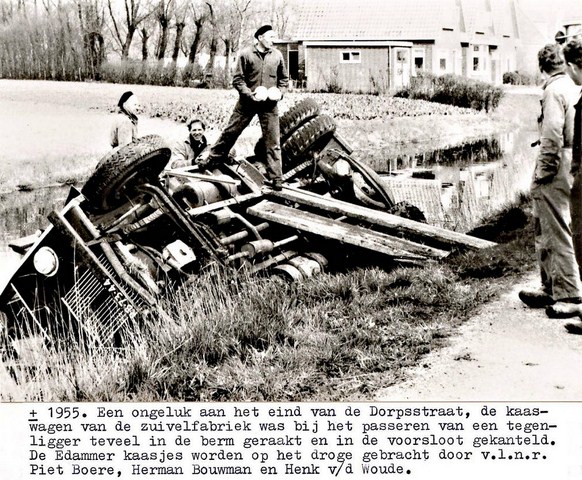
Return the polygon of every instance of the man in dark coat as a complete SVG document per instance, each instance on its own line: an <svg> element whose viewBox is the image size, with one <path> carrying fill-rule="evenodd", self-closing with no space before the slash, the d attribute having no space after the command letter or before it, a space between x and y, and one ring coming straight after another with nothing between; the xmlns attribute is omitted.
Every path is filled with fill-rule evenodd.
<svg viewBox="0 0 582 480"><path fill-rule="evenodd" d="M268 185L277 190L281 190L282 165L278 108L277 104L288 85L288 76L282 54L272 45L275 35L270 25L264 25L255 32L256 46L241 50L238 58L232 84L239 93L239 99L228 123L217 142L212 147L207 158L208 165L223 162L234 145L242 132L249 124L254 116L258 115L266 150L266 157Z"/></svg>

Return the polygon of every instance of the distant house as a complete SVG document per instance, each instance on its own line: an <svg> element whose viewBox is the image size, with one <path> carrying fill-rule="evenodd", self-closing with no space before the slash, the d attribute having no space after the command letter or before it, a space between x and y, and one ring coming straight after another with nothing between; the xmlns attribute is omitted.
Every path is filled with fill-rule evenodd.
<svg viewBox="0 0 582 480"><path fill-rule="evenodd" d="M312 0L304 3L298 14L295 27L289 38L278 45L287 60L291 79L312 90L340 88L364 92L393 89L408 84L410 77L423 70L437 74L452 73L490 82L501 83L503 73L516 69L519 43L518 14L513 0Z"/></svg>
<svg viewBox="0 0 582 480"><path fill-rule="evenodd" d="M520 46L518 52L517 71L538 74L539 70L537 58L537 52L546 44L554 42L559 31L570 38L576 33L582 31L582 2L578 0L552 0L550 9L547 0L516 0L519 22Z"/></svg>

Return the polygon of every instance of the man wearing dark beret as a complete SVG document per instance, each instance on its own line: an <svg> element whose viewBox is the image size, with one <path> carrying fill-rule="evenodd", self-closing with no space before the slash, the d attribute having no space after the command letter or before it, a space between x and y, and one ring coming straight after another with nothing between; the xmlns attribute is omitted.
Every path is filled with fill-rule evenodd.
<svg viewBox="0 0 582 480"><path fill-rule="evenodd" d="M268 185L277 190L281 190L282 165L280 139L279 117L277 104L288 85L288 77L282 54L273 45L275 34L270 25L264 25L257 29L254 35L256 42L255 46L243 49L240 53L237 62L232 84L239 93L239 99L228 123L217 142L212 147L206 160L209 165L221 162L226 158L242 132L249 124L254 116L258 115L266 150L266 156Z"/></svg>

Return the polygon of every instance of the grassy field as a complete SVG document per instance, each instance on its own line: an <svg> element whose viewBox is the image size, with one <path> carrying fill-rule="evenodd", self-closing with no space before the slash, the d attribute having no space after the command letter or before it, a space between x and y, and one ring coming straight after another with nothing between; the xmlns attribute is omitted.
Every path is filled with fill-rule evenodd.
<svg viewBox="0 0 582 480"><path fill-rule="evenodd" d="M83 182L108 149L108 134L118 97L126 90L132 90L140 97L144 110L140 123L140 135L159 133L171 142L185 134L182 124L190 115L196 115L207 121L209 141L216 140L237 99L234 90L206 90L186 88L87 83L0 80L0 121L5 133L0 165L0 192L58 184ZM356 155L365 161L367 152L371 149L387 155L416 152L429 148L439 148L514 128L524 120L514 112L515 95L507 95L498 112L488 115L470 110L427 102L381 96L325 94L310 94L293 92L286 95L281 104L281 113L306 96L315 98L322 105L322 111L336 119L338 130L352 145ZM236 148L240 154L250 154L260 133L256 120L242 136ZM516 104L524 104L522 97Z"/></svg>
<svg viewBox="0 0 582 480"><path fill-rule="evenodd" d="M445 344L447 338L480 305L492 298L515 276L532 268L534 264L532 227L527 198L521 198L518 206L509 206L481 230L480 235L502 243L494 248L472 253L456 253L443 262L428 263L425 268L363 268L323 275L292 286L276 279L219 277L204 277L164 300L173 313L172 318L154 318L127 337L125 348L117 349L80 345L72 338L46 346L23 342L18 345L26 362L12 366L11 374L0 367L0 401L88 401L165 400L228 401L343 400L372 399L376 390L400 380L406 367L417 364L426 353ZM529 117L524 115L536 98L530 95L502 105L502 113L488 115L465 112L369 120L346 119L339 122L363 145L366 139L379 142L436 141L462 134L469 136L514 127ZM30 94L33 101L83 109L95 108L105 114L125 87L116 85L36 83ZM174 101L187 106L204 103L215 105L216 92L141 86L139 95L162 103ZM26 82L10 82L14 88L0 90L0 101L15 102L27 89ZM235 97L226 91L220 101L231 107ZM380 122L386 129L378 133ZM64 99L61 88L68 92Z"/></svg>

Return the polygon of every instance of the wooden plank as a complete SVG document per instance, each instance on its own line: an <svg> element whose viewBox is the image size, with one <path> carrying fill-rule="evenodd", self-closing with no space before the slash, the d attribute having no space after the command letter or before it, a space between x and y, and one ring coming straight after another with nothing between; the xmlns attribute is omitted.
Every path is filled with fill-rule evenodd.
<svg viewBox="0 0 582 480"><path fill-rule="evenodd" d="M229 199L224 200L197 207L190 208L185 211L191 216L196 216L204 214L230 206L237 205L263 196L263 193L259 192L252 192L247 194L236 196Z"/></svg>
<svg viewBox="0 0 582 480"><path fill-rule="evenodd" d="M166 170L165 173L171 176L186 178L190 178L213 183L224 184L228 184L238 186L242 183L241 182L225 176L223 175L212 175L189 172L188 170L174 169L172 170Z"/></svg>
<svg viewBox="0 0 582 480"><path fill-rule="evenodd" d="M443 258L448 252L424 245L393 237L387 234L375 231L368 228L344 223L315 214L265 200L256 205L249 207L246 212L265 220L334 240L384 254L394 258L413 260L423 260L427 257L438 258Z"/></svg>
<svg viewBox="0 0 582 480"><path fill-rule="evenodd" d="M269 197L275 197L347 216L359 220L363 220L401 234L408 236L413 240L418 240L424 243L442 248L446 246L451 247L467 247L473 249L479 249L491 247L497 244L492 242L449 230L439 227L418 222L391 214L320 195L292 187L285 186L281 192L270 192Z"/></svg>

